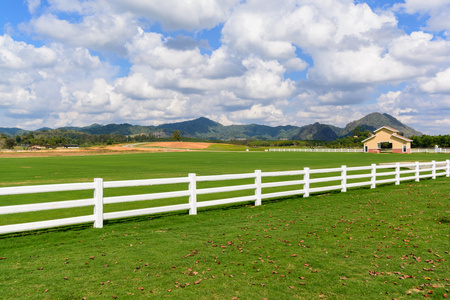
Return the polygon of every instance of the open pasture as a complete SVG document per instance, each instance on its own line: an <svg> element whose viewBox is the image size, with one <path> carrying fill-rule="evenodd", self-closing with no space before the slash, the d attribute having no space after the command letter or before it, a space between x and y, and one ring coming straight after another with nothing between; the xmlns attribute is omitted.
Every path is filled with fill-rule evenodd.
<svg viewBox="0 0 450 300"><path fill-rule="evenodd" d="M3 283L0 290L7 298L64 299L116 297L123 298L134 296L163 298L240 299L289 299L294 298L321 299L353 299L355 295L375 299L443 297L449 290L450 188L446 177L437 179L383 186L376 189L353 189L346 193L323 194L308 198L293 197L263 202L263 206L243 205L204 209L195 217L182 212L108 221L103 229L91 229L92 224L66 227L21 234L4 235L0 237L0 279ZM298 170L304 167L317 168L366 165L383 162L443 160L449 158L439 154L379 155L356 153L274 153L255 152L241 153L190 153L186 152L72 157L16 158L2 159L1 186L8 186L91 181L98 176L107 180L122 180L186 176L187 172L202 175L244 173L260 169L264 171ZM1 197L0 205L6 205L50 201L37 195L32 197ZM49 212L40 216L33 214L20 214L21 218L31 220L48 217ZM62 200L83 196L60 193L49 197ZM116 190L113 194L146 192L142 187L136 191ZM138 205L150 205L144 201Z"/></svg>

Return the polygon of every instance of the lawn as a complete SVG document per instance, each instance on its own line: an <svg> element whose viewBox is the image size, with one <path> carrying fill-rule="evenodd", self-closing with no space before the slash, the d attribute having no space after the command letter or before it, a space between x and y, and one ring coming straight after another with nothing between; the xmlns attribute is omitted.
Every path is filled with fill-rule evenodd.
<svg viewBox="0 0 450 300"><path fill-rule="evenodd" d="M4 299L81 299L146 297L184 299L303 299L394 299L441 298L449 294L450 284L450 187L448 178L440 177L434 180L380 186L375 189L352 189L348 192L316 195L308 198L296 197L264 201L262 206L254 207L250 204L199 210L197 217L183 212L107 221L103 229L93 229L90 224L0 236L0 292ZM367 165L380 162L445 160L443 155L417 154L405 156L334 153L165 153L83 157L23 158L2 159L3 170L0 181L4 186L87 181L100 177L109 180L183 176L193 172L200 175L251 172L258 168L267 171L302 169L307 166L314 168ZM5 199L0 205L9 205Z"/></svg>
<svg viewBox="0 0 450 300"><path fill-rule="evenodd" d="M425 153L404 155L398 154L337 153L311 153L251 152L189 152L175 153L171 152L157 153L142 153L96 156L67 156L23 158L1 158L0 186L28 185L56 183L67 183L91 181L95 178L102 178L106 180L126 180L185 176L189 173L195 173L199 175L214 175L252 172L257 169L264 171L300 170L305 167L316 168L338 167L342 165L353 166L363 166L382 162L446 160L450 158L449 154L429 154Z"/></svg>

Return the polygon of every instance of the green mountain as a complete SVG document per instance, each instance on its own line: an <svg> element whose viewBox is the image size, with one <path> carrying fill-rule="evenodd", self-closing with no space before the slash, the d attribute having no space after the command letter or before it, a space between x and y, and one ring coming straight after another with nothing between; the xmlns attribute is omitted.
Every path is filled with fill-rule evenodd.
<svg viewBox="0 0 450 300"><path fill-rule="evenodd" d="M203 117L200 118L189 121L179 122L177 123L165 124L158 126L158 129L162 129L179 130L183 134L191 136L197 136L207 134L211 132L220 131L220 129L224 125Z"/></svg>
<svg viewBox="0 0 450 300"><path fill-rule="evenodd" d="M421 135L421 133L407 126L388 114L372 113L360 119L347 124L346 128L341 128L330 125L317 123L300 127L292 125L271 127L272 126L254 124L244 125L230 125L226 126L219 123L203 117L188 121L165 124L157 126L145 126L126 124L110 124L104 125L94 124L84 127L64 127L59 129L75 131L94 135L109 134L124 135L151 134L157 137L169 137L173 134L174 130L179 130L182 137L188 137L213 140L249 139L264 140L309 140L332 141L350 135L357 126L360 126L360 130L368 130L372 131L383 126L391 127L398 130L408 137L412 135ZM4 133L11 136L20 135L26 132L18 128L0 128L0 133Z"/></svg>
<svg viewBox="0 0 450 300"><path fill-rule="evenodd" d="M332 141L337 139L342 136L343 129L329 125L317 123L301 127L298 133L294 135L292 139L297 140L306 140L327 141Z"/></svg>
<svg viewBox="0 0 450 300"><path fill-rule="evenodd" d="M18 128L8 128L0 127L0 133L9 136L13 136L25 134L25 133L29 131Z"/></svg>
<svg viewBox="0 0 450 300"><path fill-rule="evenodd" d="M361 126L361 130L368 130L373 131L381 127L385 126L393 128L403 133L405 137L409 137L413 135L420 136L423 134L417 131L410 127L405 125L395 118L390 115L385 113L383 114L376 112L368 115L358 120L348 123L344 129L344 135L349 135L357 126Z"/></svg>

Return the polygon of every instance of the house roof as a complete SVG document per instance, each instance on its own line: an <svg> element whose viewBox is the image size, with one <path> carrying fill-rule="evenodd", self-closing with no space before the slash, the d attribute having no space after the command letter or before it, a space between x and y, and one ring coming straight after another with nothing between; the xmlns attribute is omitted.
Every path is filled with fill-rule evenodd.
<svg viewBox="0 0 450 300"><path fill-rule="evenodd" d="M372 134L370 137L362 141L363 143L375 137L376 136Z"/></svg>
<svg viewBox="0 0 450 300"><path fill-rule="evenodd" d="M397 134L395 133L393 134L392 135L392 136L403 140L408 142L412 142L412 140L405 137Z"/></svg>
<svg viewBox="0 0 450 300"><path fill-rule="evenodd" d="M376 133L383 129L387 129L388 131L392 132L391 136L395 138L397 138L407 142L412 142L412 140L398 134L399 131L390 127L386 126L383 126L374 131L375 133L375 134L366 139L361 142L365 143L367 141L376 137Z"/></svg>
<svg viewBox="0 0 450 300"><path fill-rule="evenodd" d="M374 131L375 133L383 129L386 129L390 131L395 133L399 132L399 131L393 128L386 126L382 126L384 127L381 127L377 129Z"/></svg>

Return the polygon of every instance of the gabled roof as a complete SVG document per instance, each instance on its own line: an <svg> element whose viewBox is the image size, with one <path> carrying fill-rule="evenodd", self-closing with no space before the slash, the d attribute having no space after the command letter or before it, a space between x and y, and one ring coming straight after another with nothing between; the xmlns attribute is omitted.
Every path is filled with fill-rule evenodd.
<svg viewBox="0 0 450 300"><path fill-rule="evenodd" d="M383 129L386 129L394 133L398 133L399 131L393 128L386 126L382 126L384 127L381 127L377 129L374 131L375 133Z"/></svg>
<svg viewBox="0 0 450 300"><path fill-rule="evenodd" d="M397 134L399 131L390 127L386 126L383 126L374 131L375 133L375 134L366 139L362 141L363 143L375 137L377 132L383 129L387 129L388 131L392 132L391 136L395 138L397 138L407 142L412 142L412 140L398 134Z"/></svg>
<svg viewBox="0 0 450 300"><path fill-rule="evenodd" d="M408 142L412 142L412 140L405 137L397 134L395 133L393 134L392 135L392 136L403 140Z"/></svg>
<svg viewBox="0 0 450 300"><path fill-rule="evenodd" d="M376 136L372 134L370 137L362 141L363 143L375 137Z"/></svg>

